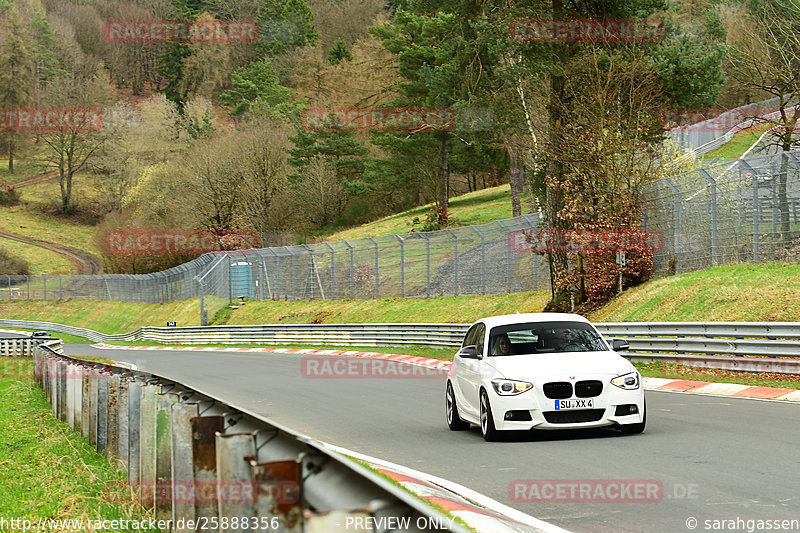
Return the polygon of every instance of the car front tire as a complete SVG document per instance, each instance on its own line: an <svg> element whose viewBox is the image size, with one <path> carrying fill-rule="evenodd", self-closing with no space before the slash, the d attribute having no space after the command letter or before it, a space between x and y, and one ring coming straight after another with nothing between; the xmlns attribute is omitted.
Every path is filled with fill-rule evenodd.
<svg viewBox="0 0 800 533"><path fill-rule="evenodd" d="M647 411L645 402L643 405L643 417L641 423L630 424L620 425L620 428L623 434L638 434L642 433L645 429L646 423L646 415Z"/></svg>
<svg viewBox="0 0 800 533"><path fill-rule="evenodd" d="M458 410L452 386L450 382L448 381L446 389L446 418L449 429L453 431L460 431L468 429L470 424L461 420L458 414Z"/></svg>
<svg viewBox="0 0 800 533"><path fill-rule="evenodd" d="M480 404L480 424L481 430L484 440L491 442L497 440L498 435L498 431L496 430L493 418L488 396L485 391L481 391Z"/></svg>

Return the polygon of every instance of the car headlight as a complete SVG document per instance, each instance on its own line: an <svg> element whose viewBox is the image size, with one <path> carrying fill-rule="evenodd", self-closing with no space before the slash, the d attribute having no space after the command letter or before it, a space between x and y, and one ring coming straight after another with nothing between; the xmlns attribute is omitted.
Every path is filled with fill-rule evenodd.
<svg viewBox="0 0 800 533"><path fill-rule="evenodd" d="M534 386L529 382L501 379L494 379L492 383L495 390L499 395L506 396L521 394L529 390Z"/></svg>
<svg viewBox="0 0 800 533"><path fill-rule="evenodd" d="M626 390L634 390L639 388L640 384L639 372L632 372L617 377L611 380L611 384L619 388Z"/></svg>

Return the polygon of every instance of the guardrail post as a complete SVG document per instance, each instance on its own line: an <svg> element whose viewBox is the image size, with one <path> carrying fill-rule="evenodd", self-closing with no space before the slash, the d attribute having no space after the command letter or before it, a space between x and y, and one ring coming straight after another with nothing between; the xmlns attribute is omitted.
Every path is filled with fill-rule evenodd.
<svg viewBox="0 0 800 533"><path fill-rule="evenodd" d="M158 385L143 385L141 389L140 412L140 447L139 452L140 462L139 469L138 492L141 504L148 509L153 509L155 504L156 458L156 431L157 393Z"/></svg>
<svg viewBox="0 0 800 533"><path fill-rule="evenodd" d="M302 510L301 486L302 478L302 466L299 460L290 460L262 463L251 461L252 476L254 487L255 505L255 518L266 518L271 530L283 533L303 533L304 524ZM277 519L277 525L272 521Z"/></svg>
<svg viewBox="0 0 800 533"><path fill-rule="evenodd" d="M216 444L216 434L224 431L224 417L219 415L213 416L201 416L190 419L192 430L192 452L194 487L195 517L206 517L210 519L218 516L217 477Z"/></svg>
<svg viewBox="0 0 800 533"><path fill-rule="evenodd" d="M399 236L393 233L393 237L399 242L400 246L400 277L401 293L401 297L405 297L404 284L404 243L403 239Z"/></svg>
<svg viewBox="0 0 800 533"><path fill-rule="evenodd" d="M81 374L82 372L81 387L82 391L81 400L81 408L80 429L83 436L88 440L89 438L89 422L90 418L89 414L91 409L90 402L90 383L92 379L91 369L87 366L82 366Z"/></svg>
<svg viewBox="0 0 800 533"><path fill-rule="evenodd" d="M379 254L378 245L376 241L371 237L366 237L366 241L367 240L373 243L375 251L374 269L375 281L375 297L379 299Z"/></svg>
<svg viewBox="0 0 800 533"><path fill-rule="evenodd" d="M172 406L178 402L178 393L162 392L157 395L156 430L156 477L155 481L156 489L156 520L168 520L172 518L172 427L171 422Z"/></svg>
<svg viewBox="0 0 800 533"><path fill-rule="evenodd" d="M221 525L226 518L230 527L226 528L220 527L220 532L250 532L250 528L241 527L242 520L254 516L254 497L250 461L256 458L255 433L240 433L224 434L217 432L216 437L217 478L219 493L219 516ZM232 527L231 522L238 518L239 527Z"/></svg>
<svg viewBox="0 0 800 533"><path fill-rule="evenodd" d="M118 415L117 446L116 455L117 461L116 465L118 469L127 472L128 468L129 448L129 423L130 417L129 413L130 393L129 389L130 385L130 378L120 378L119 384L118 403Z"/></svg>
<svg viewBox="0 0 800 533"><path fill-rule="evenodd" d="M109 462L116 466L118 458L119 428L119 399L120 383L121 379L119 375L111 375L107 380L108 387L107 408L107 431L106 456Z"/></svg>
<svg viewBox="0 0 800 533"><path fill-rule="evenodd" d="M97 452L102 454L105 452L108 440L108 424L109 376L103 369L98 373L97 386L97 439L96 446Z"/></svg>
<svg viewBox="0 0 800 533"><path fill-rule="evenodd" d="M70 363L68 363L66 367L66 421L69 426L75 428L75 420L76 384L76 377L78 366Z"/></svg>
<svg viewBox="0 0 800 533"><path fill-rule="evenodd" d="M172 455L171 459L172 469L172 520L175 525L180 517L187 521L194 521L196 517L195 513L194 498L195 492L193 470L192 445L192 430L191 419L198 416L199 411L197 402L173 403L171 414L172 438ZM194 532L194 529L176 527L174 531L178 533L187 533Z"/></svg>
<svg viewBox="0 0 800 533"><path fill-rule="evenodd" d="M88 438L90 445L97 447L98 409L98 391L99 371L95 368L91 368L89 375L89 398L88 405L89 409L88 424Z"/></svg>
<svg viewBox="0 0 800 533"><path fill-rule="evenodd" d="M140 464L140 432L141 422L140 415L141 403L140 405L143 384L140 381L132 380L128 383L128 444L127 465L128 481L134 487L139 486L140 476L139 472Z"/></svg>
<svg viewBox="0 0 800 533"><path fill-rule="evenodd" d="M454 232L451 229L447 228L444 230L450 235L453 240L453 260L454 282L454 296L458 296L459 292L458 285L458 239Z"/></svg>

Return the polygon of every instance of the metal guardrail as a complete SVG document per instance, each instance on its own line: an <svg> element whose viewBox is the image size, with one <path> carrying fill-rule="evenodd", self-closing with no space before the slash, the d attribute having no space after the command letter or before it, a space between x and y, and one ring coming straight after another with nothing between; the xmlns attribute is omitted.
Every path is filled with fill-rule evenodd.
<svg viewBox="0 0 800 533"><path fill-rule="evenodd" d="M301 532L340 530L347 520L386 519L387 531L396 531L397 524L405 523L401 531L467 531L467 529L375 472L313 440L279 424L196 389L158 375L61 356L46 345L34 353L34 378L44 391L56 417L80 431L97 450L128 475L133 497L155 513L155 520L171 520L172 531L193 531L202 519L207 522L204 530Z"/></svg>
<svg viewBox="0 0 800 533"><path fill-rule="evenodd" d="M61 353L62 347L62 341L59 339L47 340L28 337L21 337L19 338L0 338L0 356L19 357L32 357L36 346L44 344L48 346L56 352Z"/></svg>
<svg viewBox="0 0 800 533"><path fill-rule="evenodd" d="M760 358L758 363L751 361L746 363L758 371L800 374L800 323L754 322L748 323L726 322L712 323L688 322L666 323L597 323L597 328L606 337L625 337L632 348L624 354L631 359L644 361L659 360L670 361L680 359L693 366L741 370L746 361L740 360L734 365L731 355L749 359ZM10 327L54 331L87 337L91 340L103 342L126 341L152 341L164 343L203 344L302 344L386 347L408 345L439 347L459 347L469 324L404 323L382 324L287 324L187 327L145 327L127 334L108 335L86 329L51 323L0 319L0 327Z"/></svg>

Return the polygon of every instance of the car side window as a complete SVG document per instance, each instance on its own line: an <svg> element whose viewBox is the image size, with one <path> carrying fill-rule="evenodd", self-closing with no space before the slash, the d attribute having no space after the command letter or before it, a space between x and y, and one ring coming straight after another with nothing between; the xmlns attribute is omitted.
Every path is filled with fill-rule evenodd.
<svg viewBox="0 0 800 533"><path fill-rule="evenodd" d="M462 344L462 348L476 343L473 341L475 340L475 336L479 325L477 324L470 328L465 336L464 340Z"/></svg>
<svg viewBox="0 0 800 533"><path fill-rule="evenodd" d="M482 357L484 354L484 349L485 335L486 329L484 324L478 324L476 330L475 341L474 343L477 347L477 353Z"/></svg>

